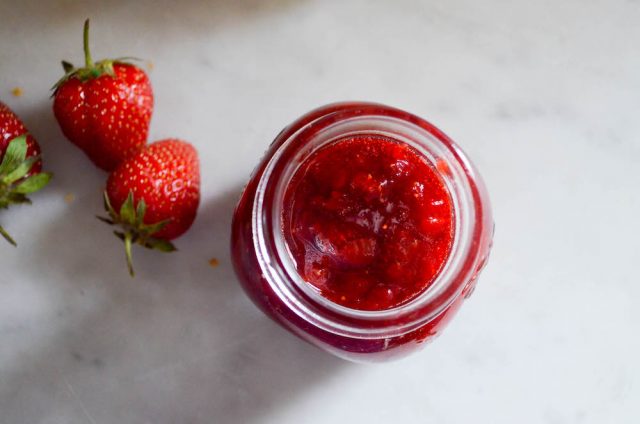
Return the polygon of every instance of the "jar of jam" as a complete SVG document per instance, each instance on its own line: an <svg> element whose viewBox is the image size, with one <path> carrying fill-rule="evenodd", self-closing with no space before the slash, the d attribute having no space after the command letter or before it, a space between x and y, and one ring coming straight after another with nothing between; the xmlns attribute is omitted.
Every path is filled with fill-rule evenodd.
<svg viewBox="0 0 640 424"><path fill-rule="evenodd" d="M490 251L493 223L488 196L479 174L459 147L437 128L415 115L380 104L354 102L328 105L309 112L284 129L273 142L245 188L234 215L231 244L234 267L245 290L257 306L273 319L295 334L321 348L342 358L358 361L382 361L412 352L437 336L471 292Z"/></svg>

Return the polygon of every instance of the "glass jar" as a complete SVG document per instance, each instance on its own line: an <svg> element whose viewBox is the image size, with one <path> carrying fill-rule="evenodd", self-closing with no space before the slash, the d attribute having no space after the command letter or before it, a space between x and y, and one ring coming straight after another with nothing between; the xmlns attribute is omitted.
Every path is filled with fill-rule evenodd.
<svg viewBox="0 0 640 424"><path fill-rule="evenodd" d="M254 172L242 195L234 214L231 243L234 266L243 287L255 304L273 319L295 334L317 346L344 359L369 362L396 358L411 352L436 337L473 290L479 273L485 264L490 250L493 230L493 221L487 192L479 174L459 147L437 128L419 117L395 108L373 103L351 102L327 105L309 112L284 129L275 139ZM285 191L298 167L318 149L346 136L371 134L382 136L410 145L431 164L441 178L450 194L453 210L453 241L446 261L433 282L427 289L409 302L393 308L377 311L352 309L330 301L302 279L287 248L281 221Z"/></svg>

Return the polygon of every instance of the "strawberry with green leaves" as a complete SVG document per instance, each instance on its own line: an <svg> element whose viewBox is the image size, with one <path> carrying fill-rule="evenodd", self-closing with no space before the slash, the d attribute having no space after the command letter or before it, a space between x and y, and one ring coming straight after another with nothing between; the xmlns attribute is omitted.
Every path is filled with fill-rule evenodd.
<svg viewBox="0 0 640 424"><path fill-rule="evenodd" d="M200 176L198 155L194 147L188 143L177 139L166 139L149 145L124 161L110 174L104 195L105 207L108 217L100 219L109 224L121 227L113 233L124 242L127 262L130 274L134 275L131 250L134 243L148 248L168 252L176 250L171 241L181 235L189 229L195 219L200 198Z"/></svg>
<svg viewBox="0 0 640 424"><path fill-rule="evenodd" d="M27 131L21 120L4 104L0 101L0 209L5 209L15 204L26 204L31 203L27 195L41 189L48 184L52 174L41 172L42 164L40 157L40 147L36 141ZM0 226L0 235L13 245L17 246L15 242L2 226Z"/></svg>
<svg viewBox="0 0 640 424"><path fill-rule="evenodd" d="M107 171L115 169L122 160L145 145L153 108L153 94L149 78L143 70L120 59L105 59L94 63L89 48L89 20L84 24L84 41L85 67L76 68L68 62L62 61L65 74L55 85L53 110L62 131L67 138L85 152L95 165Z"/></svg>

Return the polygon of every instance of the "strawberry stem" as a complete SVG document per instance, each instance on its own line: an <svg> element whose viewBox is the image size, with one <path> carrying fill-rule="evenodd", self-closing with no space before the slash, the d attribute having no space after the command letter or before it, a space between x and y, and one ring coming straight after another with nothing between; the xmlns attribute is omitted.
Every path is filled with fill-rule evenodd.
<svg viewBox="0 0 640 424"><path fill-rule="evenodd" d="M13 238L6 232L2 226L0 226L0 236L1 234L5 239L6 240L15 247L17 247L17 244Z"/></svg>
<svg viewBox="0 0 640 424"><path fill-rule="evenodd" d="M70 63L66 61L62 61L62 65L65 73L52 87L53 92L52 97L55 96L59 88L70 79L76 78L83 82L100 77L104 75L108 75L112 77L116 77L114 69L114 63L119 63L123 64L130 60L139 60L133 57L122 57L114 59L104 59L94 62L92 58L89 43L89 34L90 20L86 19L84 23L83 34L83 44L85 60L85 66L77 69Z"/></svg>
<svg viewBox="0 0 640 424"><path fill-rule="evenodd" d="M135 277L135 272L133 267L132 254L132 242L133 236L131 232L127 231L124 236L124 241L126 257L129 273L131 277Z"/></svg>
<svg viewBox="0 0 640 424"><path fill-rule="evenodd" d="M131 277L135 277L135 273L133 268L132 249L134 244L138 244L147 248L157 250L163 252L171 252L176 250L175 246L169 241L152 237L169 223L169 220L160 221L152 224L144 224L144 218L147 210L147 206L144 199L140 199L136 205L133 192L131 190L126 199L121 205L118 212L113 207L107 191L103 193L104 207L109 217L102 217L98 216L97 218L110 225L121 227L121 229L113 231L114 235L124 242L127 265Z"/></svg>
<svg viewBox="0 0 640 424"><path fill-rule="evenodd" d="M89 19L86 19L84 23L83 36L83 42L85 58L85 66L90 69L94 64L91 55L89 45Z"/></svg>

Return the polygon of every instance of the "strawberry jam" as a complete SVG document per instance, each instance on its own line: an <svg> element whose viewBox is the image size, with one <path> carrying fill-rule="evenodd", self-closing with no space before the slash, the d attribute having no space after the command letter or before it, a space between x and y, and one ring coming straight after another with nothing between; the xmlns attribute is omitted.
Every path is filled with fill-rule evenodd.
<svg viewBox="0 0 640 424"><path fill-rule="evenodd" d="M448 256L452 242L453 227L451 199L445 186L432 165L413 148L387 137L375 135L356 135L339 140L322 148L306 160L295 173L286 193L284 202L283 227L288 246L301 276L324 296L334 302L350 308L365 310L381 310L393 308L413 299L427 288L441 269Z"/></svg>

